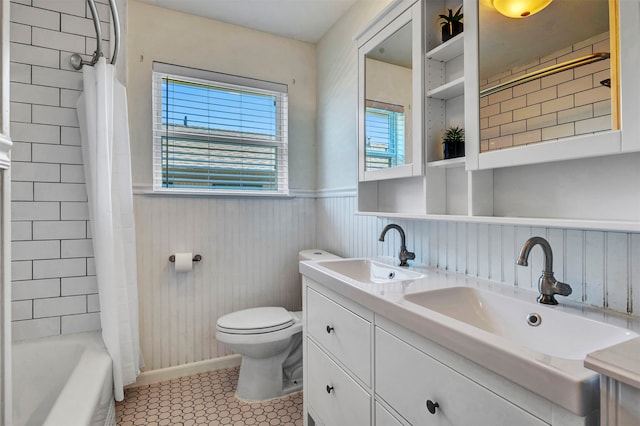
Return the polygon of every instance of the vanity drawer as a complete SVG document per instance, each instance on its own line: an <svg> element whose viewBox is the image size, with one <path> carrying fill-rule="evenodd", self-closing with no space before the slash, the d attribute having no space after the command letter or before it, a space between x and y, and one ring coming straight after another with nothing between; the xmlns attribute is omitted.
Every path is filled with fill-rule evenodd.
<svg viewBox="0 0 640 426"><path fill-rule="evenodd" d="M389 411L376 402L375 405L375 426L403 426Z"/></svg>
<svg viewBox="0 0 640 426"><path fill-rule="evenodd" d="M307 288L307 333L324 348L368 386L371 386L371 323L367 320L342 306L311 288Z"/></svg>
<svg viewBox="0 0 640 426"><path fill-rule="evenodd" d="M375 364L376 384L376 394L383 399L410 423L414 425L501 425L508 426L545 425L546 423L526 412L413 347L376 326L375 334L376 342ZM426 407L429 400L432 410L437 402L434 414Z"/></svg>
<svg viewBox="0 0 640 426"><path fill-rule="evenodd" d="M371 395L351 378L316 345L312 341L308 341L307 358L308 377L305 382L307 399L314 412L322 416L319 420L326 425L371 425Z"/></svg>

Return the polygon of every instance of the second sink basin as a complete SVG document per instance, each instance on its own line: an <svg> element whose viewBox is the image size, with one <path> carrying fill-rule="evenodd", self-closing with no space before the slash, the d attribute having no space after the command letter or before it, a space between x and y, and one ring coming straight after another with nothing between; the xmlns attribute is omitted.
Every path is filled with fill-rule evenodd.
<svg viewBox="0 0 640 426"><path fill-rule="evenodd" d="M542 354L566 359L583 360L588 353L638 337L636 333L623 328L571 314L558 310L486 290L466 287L452 287L404 295L406 300L503 338L511 343L526 347Z"/></svg>
<svg viewBox="0 0 640 426"><path fill-rule="evenodd" d="M392 266L381 262L374 261L367 259L345 259L341 260L322 261L318 262L319 265L341 275L362 283L375 284L412 280L424 278L423 274L404 268Z"/></svg>

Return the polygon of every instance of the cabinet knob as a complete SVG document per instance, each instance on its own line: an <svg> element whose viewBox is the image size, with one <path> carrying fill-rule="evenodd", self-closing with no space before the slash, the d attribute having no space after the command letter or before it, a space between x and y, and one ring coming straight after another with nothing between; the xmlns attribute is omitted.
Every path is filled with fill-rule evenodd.
<svg viewBox="0 0 640 426"><path fill-rule="evenodd" d="M334 327L333 327L329 325L327 325L326 328L327 333L330 334L333 330L334 332Z"/></svg>
<svg viewBox="0 0 640 426"><path fill-rule="evenodd" d="M333 390L335 388L332 386L326 385L326 390L329 395Z"/></svg>
<svg viewBox="0 0 640 426"><path fill-rule="evenodd" d="M431 414L435 414L436 412L436 410L439 406L439 404L430 400L427 400L426 405L428 410Z"/></svg>

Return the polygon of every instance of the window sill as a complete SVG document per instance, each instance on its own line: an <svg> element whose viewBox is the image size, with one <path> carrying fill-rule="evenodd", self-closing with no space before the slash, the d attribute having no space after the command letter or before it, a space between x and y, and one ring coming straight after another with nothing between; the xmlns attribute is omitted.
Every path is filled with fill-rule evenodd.
<svg viewBox="0 0 640 426"><path fill-rule="evenodd" d="M222 191L202 190L176 189L159 189L154 190L152 186L148 185L133 185L133 195L145 195L171 197L206 197L229 198L277 198L286 199L295 198L295 196L290 193L268 193L257 191Z"/></svg>

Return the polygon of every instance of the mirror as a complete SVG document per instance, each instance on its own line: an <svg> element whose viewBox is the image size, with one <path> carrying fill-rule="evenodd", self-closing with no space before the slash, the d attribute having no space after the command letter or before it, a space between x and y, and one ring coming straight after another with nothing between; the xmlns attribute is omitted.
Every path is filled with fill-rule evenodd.
<svg viewBox="0 0 640 426"><path fill-rule="evenodd" d="M616 51L609 46L616 46L617 30L609 28L609 0L554 0L544 9L534 15L519 19L505 17L493 8L491 0L480 0L479 11L480 134L480 151L483 152L618 129ZM510 82L563 63L584 60L584 65L565 67L558 71L552 71L509 87Z"/></svg>
<svg viewBox="0 0 640 426"><path fill-rule="evenodd" d="M412 139L412 119L411 115L412 93L412 23L410 22L365 53L365 161L364 166L366 171L390 168L412 163L412 151L409 144Z"/></svg>

